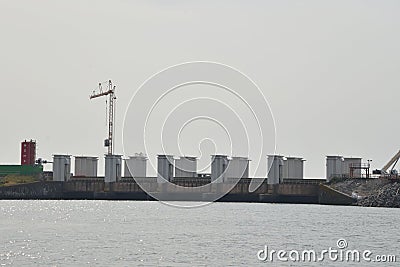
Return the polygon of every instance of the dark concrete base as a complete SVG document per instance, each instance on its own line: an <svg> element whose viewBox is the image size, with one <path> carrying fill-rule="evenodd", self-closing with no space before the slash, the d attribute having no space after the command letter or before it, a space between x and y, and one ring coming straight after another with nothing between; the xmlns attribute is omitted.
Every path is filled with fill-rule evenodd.
<svg viewBox="0 0 400 267"><path fill-rule="evenodd" d="M185 201L208 202L212 201L223 202L248 202L271 203L289 203L312 204L352 205L355 201L350 197L327 186L315 184L284 184L271 186L266 184L255 192L249 193L245 183L240 183L229 193L218 199L216 193L189 193L171 192L167 193L161 188L160 192L155 192L150 195L141 190L136 183L119 183L107 184L101 181L95 180L96 181L62 182L42 182L5 187L0 187L0 199L55 199L78 200L135 200L142 201L159 199L165 201ZM158 188L156 183L154 189Z"/></svg>

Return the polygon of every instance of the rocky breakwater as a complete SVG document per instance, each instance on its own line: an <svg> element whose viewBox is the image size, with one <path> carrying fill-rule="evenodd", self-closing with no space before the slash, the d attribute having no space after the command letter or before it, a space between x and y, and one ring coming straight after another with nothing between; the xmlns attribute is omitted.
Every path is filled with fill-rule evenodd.
<svg viewBox="0 0 400 267"><path fill-rule="evenodd" d="M357 205L367 207L383 207L400 208L400 181L392 180L381 178L375 179L347 179L333 180L328 185L337 190L345 193L352 196L357 199Z"/></svg>
<svg viewBox="0 0 400 267"><path fill-rule="evenodd" d="M400 182L393 182L385 185L380 188L376 189L373 193L358 200L358 204L362 206L371 207L387 207L400 208Z"/></svg>

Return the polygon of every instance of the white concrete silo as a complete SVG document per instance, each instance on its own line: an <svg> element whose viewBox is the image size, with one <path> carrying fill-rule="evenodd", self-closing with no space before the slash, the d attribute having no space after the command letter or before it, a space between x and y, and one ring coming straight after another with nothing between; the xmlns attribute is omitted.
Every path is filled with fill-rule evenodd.
<svg viewBox="0 0 400 267"><path fill-rule="evenodd" d="M81 156L75 156L75 169L74 176L81 177L97 177L98 159L97 157Z"/></svg>
<svg viewBox="0 0 400 267"><path fill-rule="evenodd" d="M171 155L158 155L157 160L157 182L160 183L165 183L173 180L173 175L174 167L173 162L174 164L174 157Z"/></svg>
<svg viewBox="0 0 400 267"><path fill-rule="evenodd" d="M268 184L278 184L282 182L283 180L284 162L284 157L280 155L268 155L268 166L267 164L268 170Z"/></svg>
<svg viewBox="0 0 400 267"><path fill-rule="evenodd" d="M135 154L135 156L131 156L127 159L125 159L125 163L124 176L127 177L136 177L145 178L147 173L146 171L147 169L147 158L144 154L138 153L140 154Z"/></svg>
<svg viewBox="0 0 400 267"><path fill-rule="evenodd" d="M71 156L69 155L53 155L53 181L62 181L64 182L70 180L71 174Z"/></svg>
<svg viewBox="0 0 400 267"><path fill-rule="evenodd" d="M120 155L111 155L107 154L106 156L105 154L105 182L108 183L115 182L119 181L121 177L122 163L122 156Z"/></svg>
<svg viewBox="0 0 400 267"><path fill-rule="evenodd" d="M249 164L250 160L246 157L231 157L233 158L229 160L228 166L226 170L226 175L224 175L228 178L248 178L249 176Z"/></svg>
<svg viewBox="0 0 400 267"><path fill-rule="evenodd" d="M343 157L341 156L327 156L326 159L326 177L327 181L329 181L333 178L336 177L342 177L343 175Z"/></svg>
<svg viewBox="0 0 400 267"><path fill-rule="evenodd" d="M226 178L226 171L229 161L227 156L225 155L212 155L211 158L212 163L211 164L211 182L217 183L221 183L225 182Z"/></svg>
<svg viewBox="0 0 400 267"><path fill-rule="evenodd" d="M191 178L197 177L197 158L195 157L185 156L175 160L175 177L193 177Z"/></svg>
<svg viewBox="0 0 400 267"><path fill-rule="evenodd" d="M284 168L283 175L284 179L303 179L304 177L304 159L299 157L286 157L286 159L284 162Z"/></svg>

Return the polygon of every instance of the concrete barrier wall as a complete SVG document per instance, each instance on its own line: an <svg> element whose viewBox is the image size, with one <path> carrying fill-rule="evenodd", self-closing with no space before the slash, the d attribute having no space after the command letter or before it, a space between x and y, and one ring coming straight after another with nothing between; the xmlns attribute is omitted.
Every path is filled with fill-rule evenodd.
<svg viewBox="0 0 400 267"><path fill-rule="evenodd" d="M330 187L326 185L321 184L319 187L319 196L318 196L320 205L321 204L338 205L351 205L357 201L350 196L349 196Z"/></svg>
<svg viewBox="0 0 400 267"><path fill-rule="evenodd" d="M55 196L62 197L62 192L130 192L143 193L141 187L136 182L123 182L107 184L100 180L74 180L66 182L42 182L5 187L0 187L0 196L44 196L52 194ZM249 194L249 183L239 183L235 185L231 184L212 184L209 186L189 187L180 187L184 185L177 184L178 186L170 184L147 183L145 186L151 192L165 192L178 193L182 192L205 193L229 192L231 194L240 194L244 195ZM318 186L306 184L291 184L269 185L264 183L252 194L266 194L289 195L318 195Z"/></svg>
<svg viewBox="0 0 400 267"><path fill-rule="evenodd" d="M63 182L34 182L36 183L23 184L19 185L9 186L0 187L0 199L59 199L62 197L63 187Z"/></svg>
<svg viewBox="0 0 400 267"><path fill-rule="evenodd" d="M228 192L231 194L241 194L243 195L250 194L249 189L249 183L245 182L240 182L236 185L230 184L212 184L209 186L205 186L202 182L198 184L192 181L188 182L181 181L174 184L161 183L150 182L145 184L146 191L153 192L158 192L181 193L187 192L200 193L211 193ZM74 181L65 182L64 191L81 192L93 191L96 192L110 191L117 192L132 192L139 193L143 191L139 185L135 182L123 182L106 184L102 181L87 181L89 180L81 181L74 180ZM290 184L268 185L267 183L263 183L253 194L270 194L292 196L318 196L319 185L314 184Z"/></svg>
<svg viewBox="0 0 400 267"><path fill-rule="evenodd" d="M319 186L314 184L278 184L276 192L279 195L302 196L318 196Z"/></svg>
<svg viewBox="0 0 400 267"><path fill-rule="evenodd" d="M202 194L212 196L221 192L229 192L220 201L264 202L291 203L313 203L343 205L350 205L354 203L354 199L325 185L309 184L287 184L269 185L265 183L260 186L255 192L249 193L249 182L241 182L233 186L233 184L212 184L206 187L202 186L189 188L180 188L170 184L160 184L150 181L145 186L148 191L157 194L171 194L179 200L179 194L189 196L192 194L196 198L203 197ZM133 182L105 183L99 179L95 180L75 180L67 182L41 182L4 187L0 187L0 199L120 199L139 200L152 199L140 187L137 183Z"/></svg>
<svg viewBox="0 0 400 267"><path fill-rule="evenodd" d="M92 181L88 180L72 180L74 181L65 182L64 185L64 192L70 192L68 191L77 192L88 192L90 191L95 192L99 192L104 191L104 187L105 183L102 181L96 180Z"/></svg>

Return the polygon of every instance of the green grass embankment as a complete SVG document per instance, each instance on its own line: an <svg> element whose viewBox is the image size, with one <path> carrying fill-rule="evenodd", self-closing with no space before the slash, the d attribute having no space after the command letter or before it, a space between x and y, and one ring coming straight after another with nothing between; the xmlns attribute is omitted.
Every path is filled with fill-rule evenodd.
<svg viewBox="0 0 400 267"><path fill-rule="evenodd" d="M26 176L12 175L8 175L4 177L0 177L0 187L5 186L9 186L16 185L20 184L31 183L39 181L39 179L35 177L31 176Z"/></svg>

